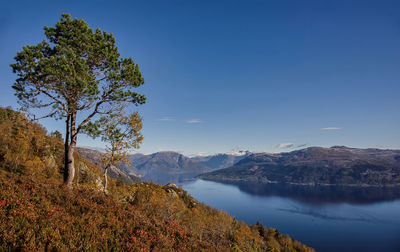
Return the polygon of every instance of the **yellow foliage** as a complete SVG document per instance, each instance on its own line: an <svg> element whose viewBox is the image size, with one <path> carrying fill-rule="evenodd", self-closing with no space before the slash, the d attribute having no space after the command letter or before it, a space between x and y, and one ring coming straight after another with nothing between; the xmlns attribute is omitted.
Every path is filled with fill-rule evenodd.
<svg viewBox="0 0 400 252"><path fill-rule="evenodd" d="M1 166L11 171L23 174L36 174L40 176L49 176L49 173L56 174L54 168L62 164L62 140L55 137L46 135L46 130L40 125L27 119L22 113L19 113L7 108L0 108L0 132L3 132L0 136L0 156ZM50 167L45 164L48 158L52 156L55 161L53 165L53 170L49 171ZM56 168L57 172L60 169Z"/></svg>

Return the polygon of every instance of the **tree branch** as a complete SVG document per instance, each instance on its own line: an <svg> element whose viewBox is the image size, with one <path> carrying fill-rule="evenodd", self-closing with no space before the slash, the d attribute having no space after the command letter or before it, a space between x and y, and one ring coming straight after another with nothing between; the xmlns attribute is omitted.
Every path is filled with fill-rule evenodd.
<svg viewBox="0 0 400 252"><path fill-rule="evenodd" d="M63 103L58 99L49 93L45 90L43 90L40 88L38 83L35 83L35 85L37 89L40 92L38 93L42 93L46 95L62 106L64 111L68 113L68 111L64 103Z"/></svg>
<svg viewBox="0 0 400 252"><path fill-rule="evenodd" d="M36 121L46 118L51 117L57 113L57 111L54 112L49 114L38 118L36 118L34 114L33 116L35 117L32 119L32 121Z"/></svg>
<svg viewBox="0 0 400 252"><path fill-rule="evenodd" d="M47 104L37 105L36 108L40 108L47 107L56 103L58 102L55 101Z"/></svg>
<svg viewBox="0 0 400 252"><path fill-rule="evenodd" d="M77 134L78 134L82 127L88 122L89 122L92 117L99 113L99 109L102 104L106 102L108 97L114 90L116 86L117 85L113 85L109 91L103 93L102 98L99 102L97 102L93 111L86 119L81 122L77 128L76 133Z"/></svg>

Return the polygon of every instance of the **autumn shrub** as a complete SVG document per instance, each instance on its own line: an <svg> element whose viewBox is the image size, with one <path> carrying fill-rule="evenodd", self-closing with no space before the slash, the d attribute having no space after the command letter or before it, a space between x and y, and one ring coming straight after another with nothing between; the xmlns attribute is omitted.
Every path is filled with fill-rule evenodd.
<svg viewBox="0 0 400 252"><path fill-rule="evenodd" d="M52 177L57 175L57 170L62 161L62 140L56 136L47 135L47 130L40 125L27 119L25 115L8 108L0 108L0 158L2 167L10 171L28 175L32 175Z"/></svg>

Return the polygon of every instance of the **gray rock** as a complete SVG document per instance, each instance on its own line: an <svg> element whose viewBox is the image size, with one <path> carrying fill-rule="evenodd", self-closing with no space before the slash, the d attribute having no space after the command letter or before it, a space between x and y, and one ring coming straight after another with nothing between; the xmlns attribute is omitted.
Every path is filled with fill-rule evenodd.
<svg viewBox="0 0 400 252"><path fill-rule="evenodd" d="M176 189L180 189L179 188L176 184L172 183L169 183L164 186L169 187L171 187Z"/></svg>

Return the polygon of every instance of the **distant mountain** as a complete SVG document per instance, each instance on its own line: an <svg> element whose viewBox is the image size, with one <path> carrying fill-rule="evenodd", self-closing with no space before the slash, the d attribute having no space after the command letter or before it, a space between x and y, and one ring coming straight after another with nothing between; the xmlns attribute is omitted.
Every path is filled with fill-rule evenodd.
<svg viewBox="0 0 400 252"><path fill-rule="evenodd" d="M199 178L217 181L238 182L286 183L304 185L313 185L317 184L324 185L380 186L389 185L400 185L400 150L362 149L350 148L342 146L335 146L330 148L312 147L286 153L273 154L261 153L251 155L243 159L231 167L211 172L197 176Z"/></svg>
<svg viewBox="0 0 400 252"><path fill-rule="evenodd" d="M199 156L190 158L194 161L199 162L205 165L214 170L219 169L230 167L239 161L251 155L251 152L247 151L242 151L236 154L223 154L225 153L220 154L205 156Z"/></svg>
<svg viewBox="0 0 400 252"><path fill-rule="evenodd" d="M167 152L159 152L148 155L138 154L131 155L128 159L132 162L132 167L127 166L123 166L123 169L130 174L140 176L143 181L151 181L156 183L163 184L170 182L180 182L184 180L191 179L199 174L211 171L211 169L205 165L198 162L194 161L187 157L178 153L166 151Z"/></svg>
<svg viewBox="0 0 400 252"><path fill-rule="evenodd" d="M81 155L94 165L99 166L104 172L104 168L101 161L102 155L103 153L97 150L89 149L87 148L77 147L77 152ZM132 174L127 174L124 170L119 168L115 166L111 166L108 171L108 173L109 177L114 178L121 178L123 182L127 183L128 184L135 182L139 182L140 178Z"/></svg>

